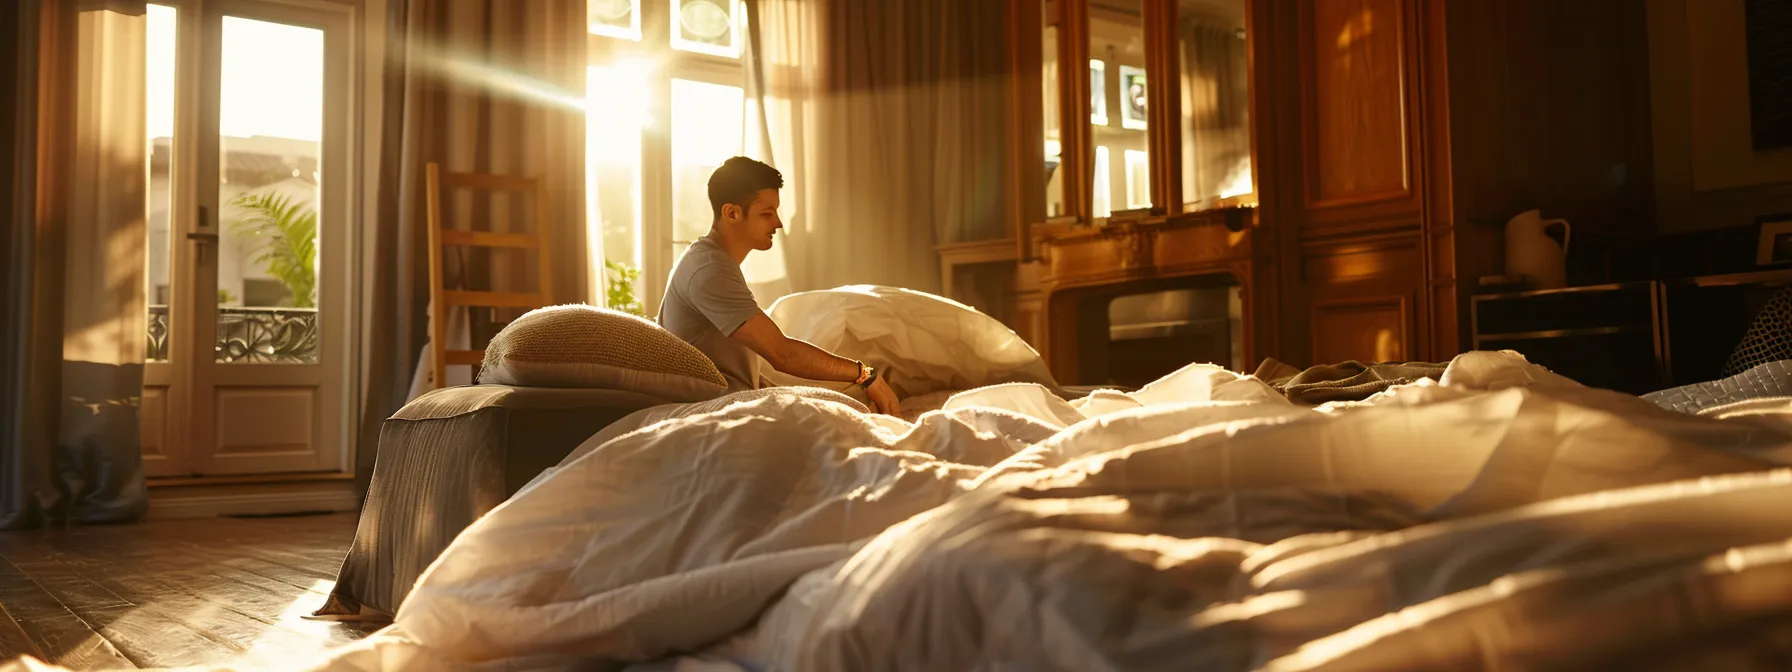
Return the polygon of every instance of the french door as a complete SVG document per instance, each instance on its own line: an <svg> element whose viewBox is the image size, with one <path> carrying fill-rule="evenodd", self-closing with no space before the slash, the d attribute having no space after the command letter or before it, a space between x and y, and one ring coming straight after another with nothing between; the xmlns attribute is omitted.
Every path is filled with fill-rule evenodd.
<svg viewBox="0 0 1792 672"><path fill-rule="evenodd" d="M350 109L353 9L336 3L277 0L156 0L146 17L145 92L150 162L146 275L149 348L140 413L146 472L152 476L198 476L341 471L348 467L351 349L353 345Z"/></svg>

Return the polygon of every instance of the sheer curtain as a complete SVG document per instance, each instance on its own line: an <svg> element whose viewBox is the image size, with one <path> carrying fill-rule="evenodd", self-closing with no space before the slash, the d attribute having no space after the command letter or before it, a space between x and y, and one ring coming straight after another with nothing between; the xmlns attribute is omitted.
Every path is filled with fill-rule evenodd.
<svg viewBox="0 0 1792 672"><path fill-rule="evenodd" d="M1002 190L1008 168L1008 2L937 0L748 0L748 153L777 167L787 176L785 258L791 292L869 282L939 292L938 244L1007 236L1009 212Z"/></svg>
<svg viewBox="0 0 1792 672"><path fill-rule="evenodd" d="M8 10L20 12L19 39L8 45L23 57L16 72L27 73L15 85L15 153L37 161L8 185L13 199L33 198L31 215L15 206L8 226L29 228L29 232L14 231L8 265L31 270L7 293L8 315L28 315L5 353L10 377L5 412L19 421L7 429L0 528L30 527L50 521L96 523L132 520L148 510L137 419L147 338L144 275L146 245L147 161L144 3L115 0L78 3L34 0Z"/></svg>
<svg viewBox="0 0 1792 672"><path fill-rule="evenodd" d="M380 125L379 215L364 277L369 279L367 373L357 473L363 488L370 476L381 424L403 404L429 388L426 353L429 298L424 172L428 162L439 162L445 170L535 176L546 180L555 300L564 303L588 301L591 282L585 230L584 98L587 44L585 3L578 0L388 0L386 66ZM531 213L519 202L461 194L446 200L449 218L466 226L477 219L481 228L532 225ZM532 268L527 261L474 255L463 266L452 260L447 275L463 277L472 288L531 287ZM457 311L450 320L460 348L494 328L483 312ZM449 385L470 383L466 367L450 367Z"/></svg>

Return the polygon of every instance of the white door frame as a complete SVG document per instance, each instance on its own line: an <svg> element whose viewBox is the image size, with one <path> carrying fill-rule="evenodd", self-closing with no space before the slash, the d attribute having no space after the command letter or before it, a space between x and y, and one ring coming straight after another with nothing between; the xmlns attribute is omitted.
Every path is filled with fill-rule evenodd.
<svg viewBox="0 0 1792 672"><path fill-rule="evenodd" d="M149 363L145 375L146 385L168 385L160 455L145 465L152 476L210 475L298 471L353 472L359 393L358 376L353 375L359 354L360 289L362 173L353 121L359 108L358 7L318 0L153 0L178 11L174 140L169 217L170 271L170 361ZM220 119L223 18L228 16L315 28L324 31L323 129L319 170L318 365L226 363L215 362L219 236ZM237 459L220 453L218 391L261 389L272 396L313 386L309 445L302 449L257 451Z"/></svg>

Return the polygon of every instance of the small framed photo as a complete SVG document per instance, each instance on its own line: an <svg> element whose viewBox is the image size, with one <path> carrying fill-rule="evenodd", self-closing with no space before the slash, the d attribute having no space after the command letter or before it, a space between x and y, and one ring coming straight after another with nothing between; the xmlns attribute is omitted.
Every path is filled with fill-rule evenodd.
<svg viewBox="0 0 1792 672"><path fill-rule="evenodd" d="M1758 218L1759 234L1757 257L1757 265L1764 266L1792 264L1792 212L1770 215L1766 215Z"/></svg>
<svg viewBox="0 0 1792 672"><path fill-rule="evenodd" d="M1127 129L1142 130L1147 128L1146 114L1147 106L1146 72L1141 68L1121 64L1119 68L1120 78L1120 90L1122 97L1122 126Z"/></svg>

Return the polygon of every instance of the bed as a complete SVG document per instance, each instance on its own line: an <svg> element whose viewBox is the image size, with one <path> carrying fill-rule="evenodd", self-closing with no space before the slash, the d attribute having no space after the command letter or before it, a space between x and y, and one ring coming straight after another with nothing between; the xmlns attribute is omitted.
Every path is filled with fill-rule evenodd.
<svg viewBox="0 0 1792 672"><path fill-rule="evenodd" d="M299 670L1091 670L1784 669L1792 643L1792 399L1763 395L1673 410L1654 400L1581 386L1504 351L1458 355L1435 377L1395 381L1359 400L1300 404L1270 381L1195 362L1141 389L1072 394L1049 380L953 381L968 370L1021 379L1030 368L971 350L934 353L966 360L952 367L911 362L910 399L932 399L912 420L875 415L841 392L802 385L641 409L607 424L456 536L420 577L389 628ZM885 325L889 334L843 337L888 359L916 355L922 335Z"/></svg>
<svg viewBox="0 0 1792 672"><path fill-rule="evenodd" d="M359 517L357 531L328 599L312 616L335 620L388 620L398 609L419 575L461 531L567 455L594 433L639 410L671 403L662 398L633 391L535 388L492 385L441 388L421 395L383 423L375 467Z"/></svg>

